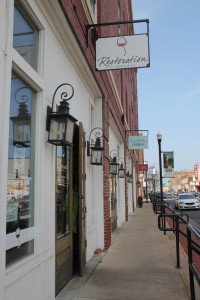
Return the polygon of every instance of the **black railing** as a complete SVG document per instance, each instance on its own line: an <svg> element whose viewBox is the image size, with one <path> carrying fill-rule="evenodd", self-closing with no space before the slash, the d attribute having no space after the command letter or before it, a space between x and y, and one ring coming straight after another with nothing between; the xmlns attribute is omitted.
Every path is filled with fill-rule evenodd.
<svg viewBox="0 0 200 300"><path fill-rule="evenodd" d="M196 269L193 262L193 251L199 255L200 257L200 235L198 231L190 224L188 224L187 227L188 245L188 256L189 272L190 284L191 298L192 300L195 299L195 295L194 276L200 286L200 275ZM196 243L191 237L192 233L199 243Z"/></svg>
<svg viewBox="0 0 200 300"><path fill-rule="evenodd" d="M188 255L189 277L190 281L190 286L191 300L195 300L195 292L194 277L200 286L200 274L197 270L194 265L194 251L198 255L200 260L200 234L189 222L189 217L187 214L183 214L182 211L174 211L170 209L168 203L164 202L160 202L159 200L152 201L154 213L159 214L158 219L158 228L166 234L167 231L173 231L175 235L176 239L176 268L181 268L180 261L180 235L184 236L187 239ZM172 222L172 226L168 227L166 225L166 220L168 217ZM185 231L181 228L181 224L185 224Z"/></svg>
<svg viewBox="0 0 200 300"><path fill-rule="evenodd" d="M180 224L185 224L187 227L187 221L182 217L185 216L186 216L189 221L189 217L186 215L180 215L175 213L171 214L167 214L163 213L165 214L160 214L158 217L158 228L162 231L166 232L167 231L172 231L175 233L176 241L176 259L177 263L176 267L177 269L181 268L180 263L180 234L182 234L187 240L187 234L180 228ZM166 224L166 218L170 218L172 221L174 226L170 227L163 226L163 224Z"/></svg>

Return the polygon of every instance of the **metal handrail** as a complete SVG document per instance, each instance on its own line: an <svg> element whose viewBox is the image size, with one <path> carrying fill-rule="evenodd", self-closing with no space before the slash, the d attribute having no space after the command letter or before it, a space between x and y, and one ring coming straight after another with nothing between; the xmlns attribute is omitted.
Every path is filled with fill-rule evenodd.
<svg viewBox="0 0 200 300"><path fill-rule="evenodd" d="M154 213L158 213L160 211L158 218L158 228L165 233L168 231L174 231L176 238L176 261L177 263L176 268L181 268L180 263L180 234L181 234L187 239L188 253L188 264L189 268L190 286L191 300L196 300L195 295L194 276L200 286L200 275L196 269L193 263L193 251L199 255L200 255L200 232L197 231L195 227L192 226L189 222L189 217L187 214L183 214L180 210L176 212L169 208L169 206L165 202L161 204L159 201L152 201ZM173 227L166 227L166 218L170 218L173 222ZM185 224L187 229L186 233L180 228L179 224ZM192 233L197 240L196 242L192 237ZM166 208L170 213L166 213Z"/></svg>
<svg viewBox="0 0 200 300"><path fill-rule="evenodd" d="M197 244L191 237L191 233L195 234L194 235L198 240L200 243L200 234L191 224L187 224L187 230L188 240L187 238L188 244L188 255L189 273L190 283L191 299L194 300L195 300L195 294L194 277L195 277L199 285L200 285L200 275L196 269L193 263L193 252L191 251L195 251L199 256L200 254L200 244Z"/></svg>

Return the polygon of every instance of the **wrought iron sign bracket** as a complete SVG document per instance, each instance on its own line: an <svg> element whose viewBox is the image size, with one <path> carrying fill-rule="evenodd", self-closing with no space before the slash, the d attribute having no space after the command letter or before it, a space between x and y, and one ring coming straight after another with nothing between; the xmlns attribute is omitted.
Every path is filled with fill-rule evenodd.
<svg viewBox="0 0 200 300"><path fill-rule="evenodd" d="M137 129L139 130L125 130L125 134L132 132L147 132L147 136L148 134L148 130L141 130Z"/></svg>
<svg viewBox="0 0 200 300"><path fill-rule="evenodd" d="M149 19L143 19L139 20L125 21L116 22L104 23L90 24L86 25L86 35L87 47L89 47L89 30L90 32L92 28L94 30L96 31L97 27L104 26L118 25L125 24L142 23L146 23L147 25L147 35L149 35ZM95 36L96 39L98 39L98 35L96 32Z"/></svg>

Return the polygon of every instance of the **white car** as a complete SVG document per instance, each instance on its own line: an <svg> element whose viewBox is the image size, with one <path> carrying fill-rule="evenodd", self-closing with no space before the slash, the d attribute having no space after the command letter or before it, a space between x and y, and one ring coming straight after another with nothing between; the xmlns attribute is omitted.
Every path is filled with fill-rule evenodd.
<svg viewBox="0 0 200 300"><path fill-rule="evenodd" d="M182 193L180 194L179 194L177 199L175 201L175 208L180 209L200 209L200 203L199 201L193 194L189 193Z"/></svg>

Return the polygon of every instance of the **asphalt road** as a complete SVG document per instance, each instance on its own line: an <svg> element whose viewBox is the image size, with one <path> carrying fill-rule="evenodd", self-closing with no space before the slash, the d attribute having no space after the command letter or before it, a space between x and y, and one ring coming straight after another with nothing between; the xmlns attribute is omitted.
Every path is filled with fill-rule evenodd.
<svg viewBox="0 0 200 300"><path fill-rule="evenodd" d="M182 210L185 215L186 213L189 217L189 222L194 226L195 226L198 231L200 231L200 210ZM164 200L168 203L169 203L169 205L171 209L176 211L175 206L175 198L173 197L166 197L168 198Z"/></svg>

